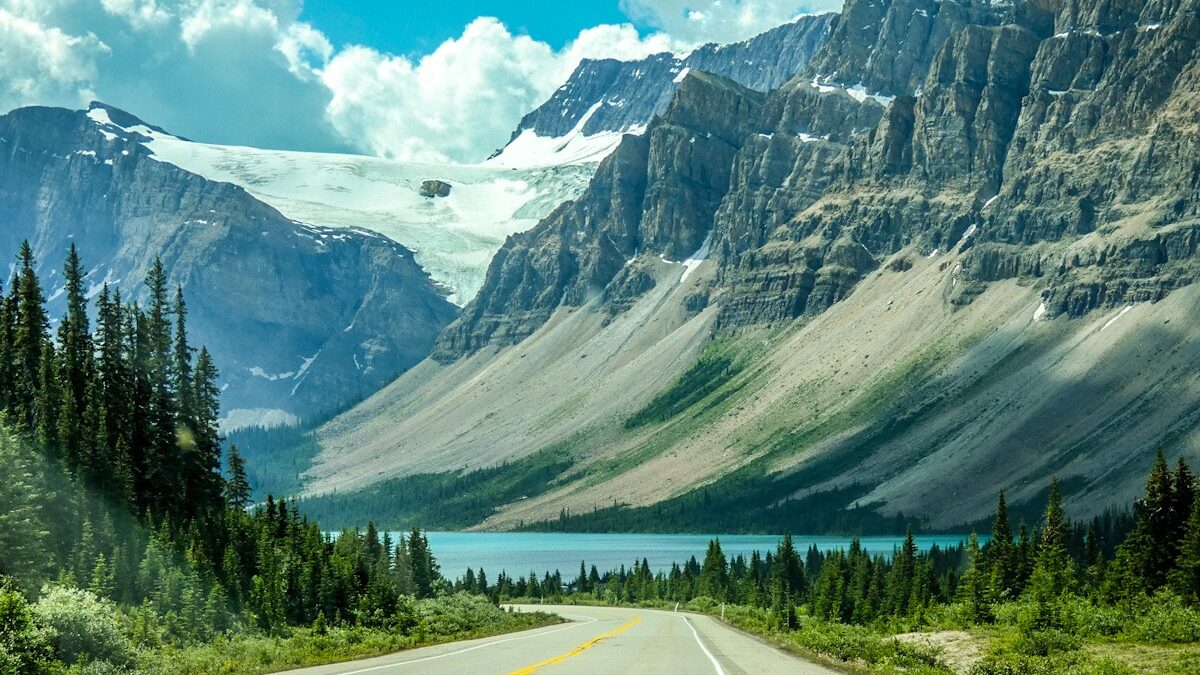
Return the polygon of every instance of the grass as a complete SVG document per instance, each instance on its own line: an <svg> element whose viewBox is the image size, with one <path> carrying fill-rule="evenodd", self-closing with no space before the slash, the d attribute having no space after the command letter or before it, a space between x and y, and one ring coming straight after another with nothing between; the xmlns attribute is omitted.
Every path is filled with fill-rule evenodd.
<svg viewBox="0 0 1200 675"><path fill-rule="evenodd" d="M154 675L253 675L379 656L400 651L456 641L487 637L560 623L560 617L543 613L517 613L501 610L482 598L455 596L417 603L423 615L417 627L403 631L385 628L337 627L322 631L311 629L294 629L282 637L244 634L219 638L211 643L181 648L168 647L144 653L138 672Z"/></svg>

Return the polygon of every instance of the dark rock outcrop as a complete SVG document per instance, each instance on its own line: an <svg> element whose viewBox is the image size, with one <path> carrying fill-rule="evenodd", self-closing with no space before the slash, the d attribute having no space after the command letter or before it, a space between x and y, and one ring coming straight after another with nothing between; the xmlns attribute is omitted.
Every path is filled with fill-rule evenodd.
<svg viewBox="0 0 1200 675"><path fill-rule="evenodd" d="M419 193L425 198L447 197L451 194L452 185L442 180L424 180L419 187Z"/></svg>

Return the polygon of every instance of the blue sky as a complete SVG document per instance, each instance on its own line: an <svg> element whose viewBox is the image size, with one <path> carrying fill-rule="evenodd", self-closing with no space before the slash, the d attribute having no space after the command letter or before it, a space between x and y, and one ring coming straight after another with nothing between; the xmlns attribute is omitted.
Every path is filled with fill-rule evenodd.
<svg viewBox="0 0 1200 675"><path fill-rule="evenodd" d="M582 29L602 24L617 24L631 20L621 9L618 0L587 0L549 4L544 0L459 0L434 4L432 11L415 11L411 3L392 0L306 0L300 18L321 29L336 47L352 44L365 44L387 52L412 57L427 54L443 42L461 34L465 26L479 16L496 16L515 33L529 35L559 50L577 36Z"/></svg>
<svg viewBox="0 0 1200 675"><path fill-rule="evenodd" d="M788 21L805 12L840 8L841 0L579 0L555 3L536 0L414 2L391 0L0 0L0 113L29 104L83 108L93 99L121 107L153 124L198 141L280 149L360 153L408 161L479 162L506 142L521 117L550 97L584 58L638 59L664 51L685 51L705 42L729 42L744 39Z"/></svg>

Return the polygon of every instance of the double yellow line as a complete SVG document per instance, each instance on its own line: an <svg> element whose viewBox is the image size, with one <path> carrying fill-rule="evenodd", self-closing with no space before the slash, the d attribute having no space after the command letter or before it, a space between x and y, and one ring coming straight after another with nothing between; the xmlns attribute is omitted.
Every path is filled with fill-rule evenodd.
<svg viewBox="0 0 1200 675"><path fill-rule="evenodd" d="M513 672L508 675L529 675L544 667L562 662L585 651L605 639L613 637L631 628L641 621L641 617L634 617L632 620L613 630L600 635L576 647L570 651L524 668Z"/></svg>

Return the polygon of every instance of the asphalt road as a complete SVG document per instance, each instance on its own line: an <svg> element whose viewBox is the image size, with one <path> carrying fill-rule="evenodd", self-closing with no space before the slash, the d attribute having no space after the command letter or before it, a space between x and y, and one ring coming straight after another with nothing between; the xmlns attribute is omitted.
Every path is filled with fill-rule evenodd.
<svg viewBox="0 0 1200 675"><path fill-rule="evenodd" d="M546 605L516 609L555 612L572 622L498 637L445 644L372 659L291 671L292 675L426 674L483 675L630 674L634 673L727 675L783 673L801 675L824 675L836 672L789 655L707 616L642 609Z"/></svg>

